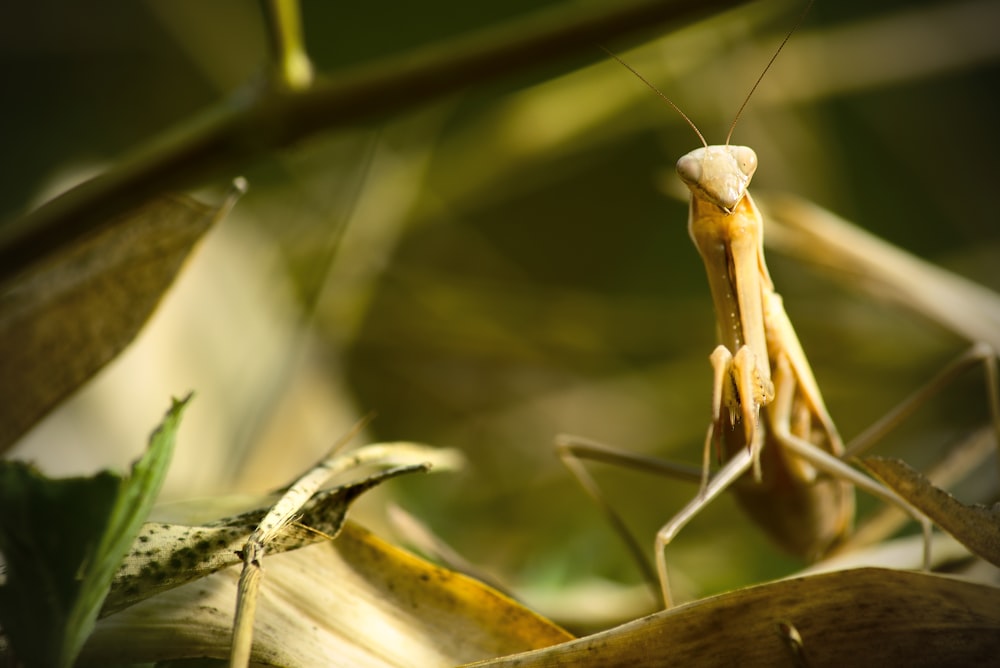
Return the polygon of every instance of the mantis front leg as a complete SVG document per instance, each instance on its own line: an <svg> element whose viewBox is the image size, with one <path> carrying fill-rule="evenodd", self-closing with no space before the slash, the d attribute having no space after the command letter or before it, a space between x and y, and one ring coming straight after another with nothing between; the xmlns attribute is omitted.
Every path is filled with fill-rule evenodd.
<svg viewBox="0 0 1000 668"><path fill-rule="evenodd" d="M760 363L750 346L742 345L734 356L725 345L719 344L710 356L713 373L712 416L704 448L701 494L705 493L708 480L710 451L726 416L731 428L738 422L742 425L745 442L749 445L754 478L759 482L761 478L760 454L763 440L760 424L760 409L774 399L773 385L761 371Z"/></svg>
<svg viewBox="0 0 1000 668"><path fill-rule="evenodd" d="M930 565L931 522L897 494L816 445L792 432L793 406L798 392L795 374L786 357L776 360L773 376L775 386L774 401L765 410L765 424L771 447L802 461L829 479L821 481L813 474L799 491L793 486L790 492L810 501L799 507L783 509L812 517L817 526L794 526L795 522L785 522L779 516L772 527L788 526L789 531L801 530L804 535L815 535L811 544L804 542L801 549L815 551L814 556L819 556L849 532L853 508L853 495L849 488L853 485L903 510L921 525L924 539L923 561L925 569ZM665 606L669 608L673 604L666 559L666 549L682 528L723 491L736 485L740 479L754 464L753 451L740 448L707 484L700 493L658 531L655 543L657 573ZM833 484L835 502L825 503L826 495L821 493L823 484ZM803 468L798 464L800 475Z"/></svg>

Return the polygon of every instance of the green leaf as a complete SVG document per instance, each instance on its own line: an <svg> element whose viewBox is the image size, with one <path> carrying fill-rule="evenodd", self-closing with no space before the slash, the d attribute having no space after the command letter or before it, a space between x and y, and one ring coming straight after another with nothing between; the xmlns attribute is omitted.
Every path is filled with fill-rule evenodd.
<svg viewBox="0 0 1000 668"><path fill-rule="evenodd" d="M105 471L91 478L47 479L31 466L21 462L4 462L0 468L0 547L7 564L7 584L0 589L0 621L21 661L28 665L59 665L73 607L82 587L79 577L82 565L93 560L98 539L105 526L119 487L119 479L114 475Z"/></svg>
<svg viewBox="0 0 1000 668"><path fill-rule="evenodd" d="M94 476L51 480L24 462L0 462L0 548L7 565L7 581L0 589L0 622L19 660L26 666L71 666L91 631L114 574L158 495L173 449L177 428L188 399L175 401L162 423L152 434L147 452L135 463L128 478L104 470Z"/></svg>

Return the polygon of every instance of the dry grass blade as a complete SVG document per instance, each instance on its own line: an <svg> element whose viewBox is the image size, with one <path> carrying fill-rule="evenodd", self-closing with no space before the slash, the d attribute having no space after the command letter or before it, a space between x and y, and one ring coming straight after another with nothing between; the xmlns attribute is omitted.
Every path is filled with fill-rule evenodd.
<svg viewBox="0 0 1000 668"><path fill-rule="evenodd" d="M876 476L928 516L933 522L968 548L972 552L995 565L1000 566L1000 507L989 508L978 505L965 505L943 490L935 486L922 475L901 460L879 457L863 458L864 463Z"/></svg>
<svg viewBox="0 0 1000 668"><path fill-rule="evenodd" d="M816 205L796 196L771 194L760 198L771 221L778 223L767 228L767 243L775 249L813 262L850 282L852 286L865 288L878 297L888 299L922 315L970 341L986 343L1000 351L1000 295L981 285L918 258L854 225Z"/></svg>
<svg viewBox="0 0 1000 668"><path fill-rule="evenodd" d="M814 668L829 666L897 666L987 665L1000 653L1000 590L929 574L877 569L860 569L776 582L740 590L657 613L604 632L546 649L474 664L478 667L632 666L675 665L694 666L791 666L798 657ZM781 625L792 625L797 632L796 654L791 653L787 636L780 634Z"/></svg>

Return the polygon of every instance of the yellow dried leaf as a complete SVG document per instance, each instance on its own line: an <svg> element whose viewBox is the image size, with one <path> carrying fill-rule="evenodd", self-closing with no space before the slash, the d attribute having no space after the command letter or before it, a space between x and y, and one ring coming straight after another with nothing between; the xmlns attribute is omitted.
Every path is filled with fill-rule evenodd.
<svg viewBox="0 0 1000 668"><path fill-rule="evenodd" d="M265 562L267 586L261 589L257 607L252 662L268 665L299 666L448 666L552 645L572 638L566 631L477 581L430 564L383 541L348 521L337 540L270 557ZM229 656L238 569L230 568L161 594L101 620L81 655L81 665L99 665L203 656L224 659Z"/></svg>
<svg viewBox="0 0 1000 668"><path fill-rule="evenodd" d="M805 665L815 668L826 666L941 666L993 664L1000 653L1000 590L931 574L881 569L857 569L781 581L735 591L650 615L607 631L534 652L477 663L477 668L583 666L722 666L761 667ZM796 642L792 643L787 629L795 630Z"/></svg>

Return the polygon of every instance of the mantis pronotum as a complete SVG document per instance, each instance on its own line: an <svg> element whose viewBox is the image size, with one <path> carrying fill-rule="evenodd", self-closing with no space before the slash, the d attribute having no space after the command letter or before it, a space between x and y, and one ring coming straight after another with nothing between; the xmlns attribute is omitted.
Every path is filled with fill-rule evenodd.
<svg viewBox="0 0 1000 668"><path fill-rule="evenodd" d="M731 486L745 509L787 551L815 560L849 536L854 510L853 484L904 509L922 523L927 564L930 525L900 497L843 462L844 445L827 410L807 360L768 273L763 254L761 214L746 190L756 168L756 156L750 148L730 145L709 146L692 122L668 99L695 130L704 145L677 161L678 174L691 191L689 233L704 261L718 324L719 344L710 358L713 370L712 412L700 476L691 470L580 439L560 437L557 445L565 463L628 539L633 553L643 553L602 497L578 458L596 459L701 480L701 492L658 532L656 542L657 574L666 606L672 605L664 551L677 532L717 495ZM709 459L713 444L717 445L726 464L709 480Z"/></svg>

